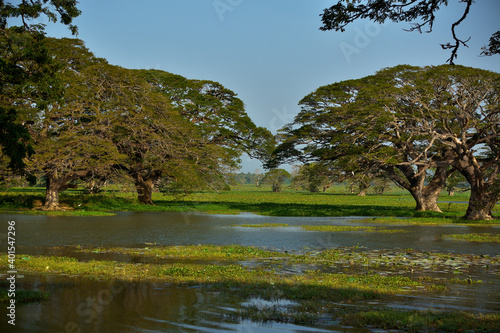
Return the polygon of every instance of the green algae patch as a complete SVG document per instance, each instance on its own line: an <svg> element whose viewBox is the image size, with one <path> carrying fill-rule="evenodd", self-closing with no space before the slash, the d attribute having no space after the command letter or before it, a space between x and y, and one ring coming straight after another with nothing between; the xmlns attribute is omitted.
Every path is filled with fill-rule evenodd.
<svg viewBox="0 0 500 333"><path fill-rule="evenodd" d="M358 231L363 232L395 233L407 233L408 231L400 229L391 229L383 227L354 226L343 226L321 225L302 225L300 226L295 226L305 230L310 231L333 232L354 232ZM261 224L249 224L233 225L234 227L257 228L277 228L296 227L287 225L289 224L279 223L263 223Z"/></svg>
<svg viewBox="0 0 500 333"><path fill-rule="evenodd" d="M380 276L376 274L337 274L308 270L300 274L286 273L275 268L255 267L247 267L230 263L218 264L175 263L165 264L137 264L98 260L80 261L74 258L47 256L23 256L16 260L18 270L24 273L78 276L96 279L118 279L138 281L148 280L175 283L220 283L232 285L249 285L252 292L256 292L256 286L262 285L269 286L281 286L278 290L289 290L291 294L283 294L283 297L292 299L303 298L296 295L307 290L320 288L324 292L328 290L356 290L362 293L389 294L414 291L413 287L424 286L420 281L399 276ZM0 260L2 267L7 265L7 256L3 255ZM301 286L298 289L292 286Z"/></svg>
<svg viewBox="0 0 500 333"><path fill-rule="evenodd" d="M80 248L77 251L87 253L115 253L162 258L200 260L244 260L260 258L269 258L276 257L278 252L268 251L252 246L229 245L225 246L209 245L192 245L190 246L151 246L143 248L90 248L86 249Z"/></svg>
<svg viewBox="0 0 500 333"><path fill-rule="evenodd" d="M255 228L274 228L285 227L289 227L289 225L288 224L280 223L263 223L261 224L250 224L232 225L235 227Z"/></svg>
<svg viewBox="0 0 500 333"><path fill-rule="evenodd" d="M391 229L383 227L378 227L356 226L332 226L322 225L318 226L310 225L303 225L302 228L308 231L336 232L344 232L357 231L366 232L389 233L407 233L408 231L400 229Z"/></svg>
<svg viewBox="0 0 500 333"><path fill-rule="evenodd" d="M467 234L450 234L443 237L458 241L480 242L485 242L500 243L500 234L484 233L471 233Z"/></svg>
<svg viewBox="0 0 500 333"><path fill-rule="evenodd" d="M362 311L356 312L352 311L344 315L342 319L342 323L351 325L358 327L373 326L384 329L395 329L416 332L496 332L500 326L500 314L478 314L463 312L444 312L422 311L406 311L385 309L381 310Z"/></svg>
<svg viewBox="0 0 500 333"><path fill-rule="evenodd" d="M390 224L403 225L462 225L487 226L496 225L500 224L500 220L486 220L472 221L461 219L457 217L452 218L446 217L411 217L407 218L389 217L375 217L373 218L367 218L360 220L361 222L374 223Z"/></svg>

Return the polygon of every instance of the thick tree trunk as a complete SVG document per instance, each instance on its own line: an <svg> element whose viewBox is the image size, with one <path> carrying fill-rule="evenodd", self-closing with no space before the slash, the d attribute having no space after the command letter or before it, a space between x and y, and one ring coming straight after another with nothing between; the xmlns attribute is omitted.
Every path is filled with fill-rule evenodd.
<svg viewBox="0 0 500 333"><path fill-rule="evenodd" d="M476 192L472 192L469 202L469 205L464 218L468 220L493 220L492 211L498 199L496 196L488 195L481 194Z"/></svg>
<svg viewBox="0 0 500 333"><path fill-rule="evenodd" d="M134 181L138 195L138 201L143 204L148 205L154 205L152 198L154 187L156 183L161 175L159 172L153 172L145 177L144 177L138 173L135 174Z"/></svg>
<svg viewBox="0 0 500 333"><path fill-rule="evenodd" d="M500 197L500 190L498 187L499 178L498 177L500 168L497 164L489 168L487 176L486 173L471 152L468 151L464 148L460 157L460 159L455 160L454 163L455 168L466 178L471 187L471 195L469 201L469 205L463 218L469 220L489 220L493 219L492 213L493 209Z"/></svg>
<svg viewBox="0 0 500 333"><path fill-rule="evenodd" d="M469 220L493 220L492 212L497 202L500 198L500 194L489 186L480 182L479 184L472 184L471 189L471 195L469 200L469 204L465 216L462 218Z"/></svg>
<svg viewBox="0 0 500 333"><path fill-rule="evenodd" d="M51 211L60 210L61 208L59 204L60 183L51 177L47 176L47 182L45 198L44 204L42 208L44 210Z"/></svg>
<svg viewBox="0 0 500 333"><path fill-rule="evenodd" d="M416 202L416 211L430 211L441 212L440 208L438 207L437 202L440 193L440 189L436 189L432 190L420 188L413 188L409 190Z"/></svg>
<svg viewBox="0 0 500 333"><path fill-rule="evenodd" d="M89 173L86 171L82 171L76 172L62 176L59 176L58 172L57 171L46 174L47 181L45 199L44 204L41 210L53 211L62 209L59 203L59 193L71 187L69 184L72 180L88 176Z"/></svg>
<svg viewBox="0 0 500 333"><path fill-rule="evenodd" d="M412 167L406 166L401 166L397 168L402 172L406 179L401 178L394 170L390 168L385 170L388 174L389 178L410 192L416 202L416 211L430 211L441 212L441 211L437 204L437 201L441 192L445 186L445 182L447 178L451 173L448 167L437 167L434 176L428 185L424 185L426 168L419 169L416 174L415 171Z"/></svg>
<svg viewBox="0 0 500 333"><path fill-rule="evenodd" d="M359 194L358 192L357 196L366 196L368 190L370 186L371 185L361 184L360 183Z"/></svg>

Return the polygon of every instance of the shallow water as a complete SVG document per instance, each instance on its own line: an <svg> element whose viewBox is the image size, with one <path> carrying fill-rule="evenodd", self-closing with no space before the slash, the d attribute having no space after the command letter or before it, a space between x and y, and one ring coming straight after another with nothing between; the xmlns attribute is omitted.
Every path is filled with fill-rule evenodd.
<svg viewBox="0 0 500 333"><path fill-rule="evenodd" d="M25 253L37 253L47 247L70 245L132 247L152 243L159 245L187 245L200 244L256 246L276 250L299 251L306 249L320 249L340 247L362 246L372 249L411 248L416 250L480 254L499 254L499 244L485 243L459 242L442 238L447 234L484 232L493 233L500 233L500 226L422 226L384 225L384 227L409 231L405 233L347 232L328 233L302 230L299 225L339 225L370 226L378 224L360 222L362 217L269 217L246 213L238 215L209 215L197 213L141 213L128 212L109 217L65 217L10 215L0 215L1 230L7 230L7 221L16 220L17 248ZM262 223L282 223L290 225L284 228L251 228L237 227L242 224L260 224Z"/></svg>
<svg viewBox="0 0 500 333"><path fill-rule="evenodd" d="M448 234L481 232L500 233L500 226L422 226L384 225L361 222L361 217L336 218L324 217L267 217L246 213L238 215L208 215L197 213L133 213L125 212L113 217L59 217L0 214L0 232L7 229L7 221L16 220L16 245L18 254L58 254L75 245L107 247L139 247L154 243L158 245L182 245L203 244L256 246L279 251L299 252L345 247L359 247L367 251L380 251L389 256L391 249L412 249L416 251L492 255L500 255L500 245L493 243L458 242L442 237ZM369 331L342 327L328 322L319 329L287 324L263 325L251 322L230 322L231 315L241 304L249 301L207 291L200 287L184 287L152 283L98 282L72 277L51 276L47 277L28 276L18 279L18 285L43 290L51 294L51 301L17 306L16 312L17 324L14 329L4 320L0 321L0 332L174 332L335 332L365 332ZM500 312L498 276L493 272L470 276L475 279L482 279L486 283L468 286L454 285L448 293L436 296L401 296L397 302L379 304L383 306L416 309L446 309L479 312ZM381 226L409 231L405 233L347 232L328 233L302 230L301 225L330 225ZM239 224L284 223L290 226L283 228L244 228ZM138 259L133 256L110 254L112 260L132 262ZM448 277L454 273L445 267L431 274L436 277ZM343 265L333 265L327 269L337 273ZM300 266L283 268L301 273ZM3 306L0 315L4 318L6 310ZM409 274L403 271L390 274Z"/></svg>
<svg viewBox="0 0 500 333"><path fill-rule="evenodd" d="M0 332L40 333L45 332L93 332L97 333L176 332L259 332L267 333L280 332L352 332L365 332L365 330L352 329L329 326L322 328L312 328L290 324L281 324L275 323L267 325L250 322L233 322L227 320L243 300L228 297L215 292L208 292L197 286L183 288L164 283L145 283L114 281L98 282L76 277L48 276L26 276L18 281L18 286L36 288L52 294L50 301L17 306L16 312L16 326L12 327L2 320L0 324ZM5 310L3 306L0 313L5 318Z"/></svg>

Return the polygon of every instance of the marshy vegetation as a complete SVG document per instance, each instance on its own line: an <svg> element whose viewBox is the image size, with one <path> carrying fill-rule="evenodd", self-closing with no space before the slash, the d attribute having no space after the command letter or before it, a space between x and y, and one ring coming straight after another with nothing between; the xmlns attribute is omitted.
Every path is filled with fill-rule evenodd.
<svg viewBox="0 0 500 333"><path fill-rule="evenodd" d="M500 257L492 255L477 255L403 249L369 249L362 246L282 251L242 245L189 245L166 246L150 243L139 247L104 247L80 246L47 248L44 255L19 254L16 259L17 269L28 277L60 276L67 281L120 281L144 284L166 284L184 290L192 288L202 293L221 294L239 301L235 310L221 313L219 320L229 322L289 323L327 328L341 325L412 331L444 331L453 332L458 330L492 332L500 325L499 313L465 312L438 304L433 299L454 298L458 290L480 288L499 295ZM143 206L132 194L115 189L92 195L85 194L83 190L71 189L62 194L60 200L68 209L63 212L41 212L33 209L43 197L43 190L36 188L12 189L0 193L1 211L25 214L63 214L73 216L113 215L120 211L181 212L200 212L216 214L235 214L247 212L270 216L359 216L355 225L327 225L312 225L305 220L300 224L261 222L233 224L227 227L252 230L268 228L279 232L297 229L324 234L371 234L408 233L408 225L428 226L453 225L494 227L498 220L472 222L460 219L467 207L467 195L444 197L440 205L442 212L416 212L412 197L396 190L384 195L370 194L364 197L346 194L342 187L337 186L324 193L292 192L272 193L269 188L241 187L233 191L211 192L196 192L184 194L154 193L155 206ZM498 235L488 230L478 233L450 234L449 239L483 243L498 242ZM25 288L34 290L19 293L19 302L50 300L43 283L35 287L26 282ZM432 311L409 305L415 299L425 299ZM7 255L1 255L0 266L7 267Z"/></svg>
<svg viewBox="0 0 500 333"><path fill-rule="evenodd" d="M207 245L189 246L150 246L139 248L98 248L78 246L72 248L69 257L18 255L16 266L26 274L51 275L62 275L70 279L83 278L100 281L107 280L129 281L148 283L166 283L185 288L194 288L207 292L220 292L242 300L263 300L259 304L243 302L238 311L225 314L220 320L232 321L248 319L259 322L285 322L305 325L322 326L335 324L362 327L368 325L385 329L422 330L455 332L459 327L474 331L493 332L500 324L500 314L467 313L459 311L435 311L398 308L398 304L404 304L413 297L426 298L449 294L456 286L491 285L498 277L500 266L500 257L421 252L410 249L376 251L356 247L298 253L278 252L236 245L224 246ZM111 260L105 259L114 254L118 254L133 258L133 262ZM5 254L0 261L1 266L6 266L8 262Z"/></svg>

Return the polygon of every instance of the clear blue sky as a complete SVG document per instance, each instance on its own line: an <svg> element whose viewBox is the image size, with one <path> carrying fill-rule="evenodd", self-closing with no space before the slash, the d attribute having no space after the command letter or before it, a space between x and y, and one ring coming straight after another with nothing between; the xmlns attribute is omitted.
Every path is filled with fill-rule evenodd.
<svg viewBox="0 0 500 333"><path fill-rule="evenodd" d="M432 33L404 32L410 25L390 23L382 26L363 21L356 22L343 33L334 31L320 32L320 15L323 9L335 4L336 0L81 0L79 6L83 13L75 22L79 28L79 38L85 41L88 48L98 56L105 58L112 64L128 68L160 69L194 79L206 79L217 81L237 93L246 105L246 111L256 124L268 128L274 132L292 120L299 110L298 103L305 95L326 84L370 75L382 68L405 64L421 66L444 64L451 53L440 48L440 43L452 42L450 27L462 14L465 4L453 0L437 14L437 19ZM476 0L467 19L458 28L459 35L466 40L470 35L469 48L460 47L457 64L500 72L500 56L479 57L480 49L494 32L500 30L500 0ZM70 32L59 25L47 25L47 34L56 37L70 37ZM244 158L243 171L251 172L260 167L260 163Z"/></svg>

